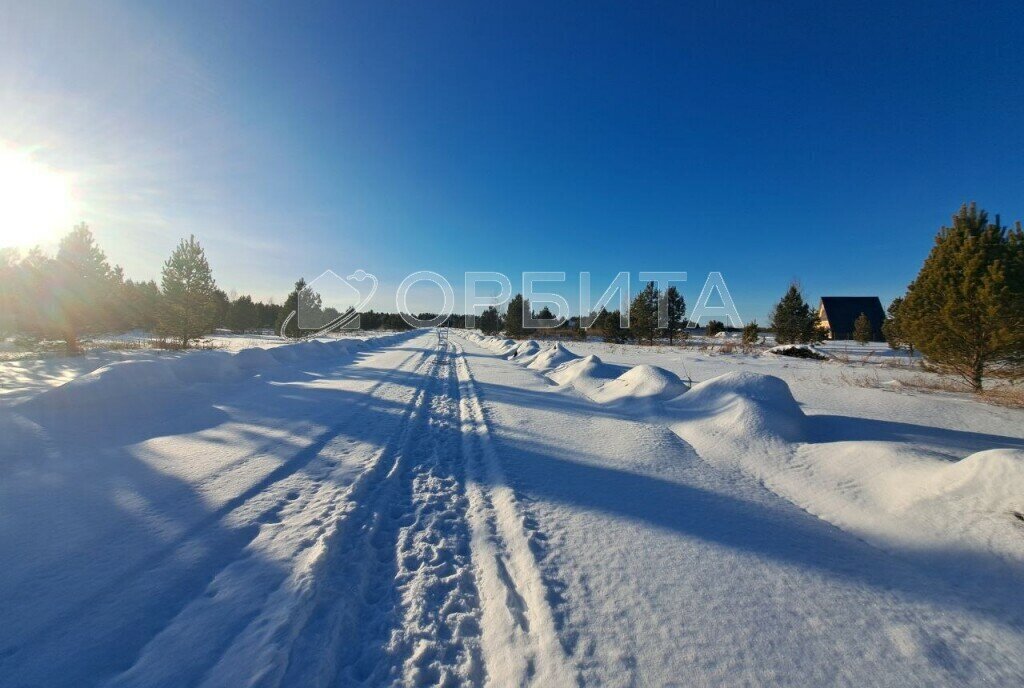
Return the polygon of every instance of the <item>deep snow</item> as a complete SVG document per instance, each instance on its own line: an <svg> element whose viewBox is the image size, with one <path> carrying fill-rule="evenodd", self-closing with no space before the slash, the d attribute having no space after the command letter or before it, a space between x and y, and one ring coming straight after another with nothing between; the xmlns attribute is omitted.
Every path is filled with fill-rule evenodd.
<svg viewBox="0 0 1024 688"><path fill-rule="evenodd" d="M0 411L0 674L3 685L352 685L466 683L557 685L716 684L1018 685L1024 677L1024 504L1024 413L942 395L921 395L837 385L845 366L775 357L729 357L651 347L517 342L455 332L448 350L428 331L388 337L109 361L59 387L22 378ZM31 373L3 371L5 385Z"/></svg>

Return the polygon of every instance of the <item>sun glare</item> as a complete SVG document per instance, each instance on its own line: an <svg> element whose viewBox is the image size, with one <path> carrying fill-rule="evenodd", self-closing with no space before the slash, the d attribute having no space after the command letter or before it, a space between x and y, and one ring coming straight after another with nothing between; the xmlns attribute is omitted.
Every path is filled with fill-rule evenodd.
<svg viewBox="0 0 1024 688"><path fill-rule="evenodd" d="M64 173L54 170L33 159L31 155L0 143L0 247L27 247L52 242L63 232L68 231L75 221L73 196L69 176Z"/></svg>

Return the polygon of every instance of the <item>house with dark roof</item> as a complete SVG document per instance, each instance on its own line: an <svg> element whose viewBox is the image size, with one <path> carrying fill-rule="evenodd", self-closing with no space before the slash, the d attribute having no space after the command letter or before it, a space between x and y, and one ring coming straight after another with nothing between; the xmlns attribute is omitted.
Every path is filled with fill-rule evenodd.
<svg viewBox="0 0 1024 688"><path fill-rule="evenodd" d="M883 341L882 328L885 316L879 297L847 297L827 296L821 298L818 313L822 327L826 330L828 339L843 340L853 339L854 323L862 313L867 317L871 324L873 341Z"/></svg>

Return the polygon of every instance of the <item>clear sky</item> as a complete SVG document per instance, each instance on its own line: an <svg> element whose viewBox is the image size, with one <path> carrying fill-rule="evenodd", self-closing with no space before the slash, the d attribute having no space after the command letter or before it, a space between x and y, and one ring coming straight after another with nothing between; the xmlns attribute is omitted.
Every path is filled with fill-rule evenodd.
<svg viewBox="0 0 1024 688"><path fill-rule="evenodd" d="M132 277L154 278L177 239L192 232L203 242L222 288L282 299L297 276L363 268L380 276L386 295L408 272L429 268L459 281L464 270L593 272L595 288L621 270L685 270L691 275L683 293L692 304L709 270L722 271L742 316L761 320L792 279L799 279L809 296L878 294L887 302L914 277L938 227L965 201L974 200L1006 221L1024 218L1024 12L1020 3L806 2L320 2L0 2L0 154L30 163L67 183L60 211L46 191L48 222L89 221L108 255ZM11 244L51 240L57 231L23 229L25 208L14 219L0 211ZM8 177L25 178L19 163L8 165Z"/></svg>

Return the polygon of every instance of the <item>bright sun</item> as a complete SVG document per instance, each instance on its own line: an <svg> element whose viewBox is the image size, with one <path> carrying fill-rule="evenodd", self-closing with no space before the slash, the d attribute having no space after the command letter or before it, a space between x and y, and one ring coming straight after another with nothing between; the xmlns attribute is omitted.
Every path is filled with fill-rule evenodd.
<svg viewBox="0 0 1024 688"><path fill-rule="evenodd" d="M28 247L53 241L62 233L68 231L74 223L74 205L69 176L52 169L32 159L31 155L8 146L0 141L0 247Z"/></svg>

